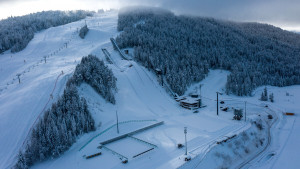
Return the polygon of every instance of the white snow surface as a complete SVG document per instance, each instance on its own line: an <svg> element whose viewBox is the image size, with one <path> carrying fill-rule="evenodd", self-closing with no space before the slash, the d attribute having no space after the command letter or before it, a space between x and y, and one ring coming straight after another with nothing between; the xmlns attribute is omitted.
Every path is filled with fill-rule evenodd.
<svg viewBox="0 0 300 169"><path fill-rule="evenodd" d="M188 147L188 153L192 158L199 154L204 154L210 145L215 144L216 140L247 130L251 127L249 121L232 121L232 109L228 112L219 111L219 116L216 115L216 92L223 92L229 71L217 70L211 70L207 77L202 81L193 85L187 90L186 95L194 91L202 83L201 93L203 102L207 107L199 109L199 113L184 109L160 86L156 79L155 74L149 71L134 61L122 60L118 53L114 51L109 37L115 37L119 34L116 30L117 22L117 11L111 11L103 14L98 14L85 20L90 30L84 40L80 39L76 30L84 25L84 20L52 28L39 32L23 51L13 54L8 51L0 56L0 168L11 168L16 161L16 156L33 124L45 108L49 108L62 92L66 82L83 56L94 54L99 58L105 60L101 49L106 48L111 55L114 64L107 64L117 78L116 105L107 102L88 85L84 84L78 87L80 95L86 98L89 109L96 122L97 130L81 136L73 146L60 157L35 164L32 168L50 169L71 168L77 169L96 168L177 168L186 162L182 159L185 149L177 149L178 142L184 144L184 137L183 128L188 127L187 141ZM297 133L300 128L299 114L300 86L293 86L281 88L268 86L269 92L273 92L275 97L275 103L267 102L277 115L279 119L272 131L273 142L264 154L253 163L252 167L271 168L295 168L300 165L298 158L300 150L299 142L300 137ZM138 138L156 145L158 147L136 158L130 157L151 148L151 146L128 138L106 145L120 154L130 156L128 164L122 164L118 156L104 149L96 149L100 142L108 139L154 123L154 121L143 121L137 122L132 120L149 120L164 121L163 125L133 135ZM266 103L258 100L263 87L257 89L254 97L238 97L224 94L219 96L219 100L224 100L226 104L219 106L237 107L244 108L244 101L247 101L247 118L256 118L258 114L267 115L264 107ZM119 121L128 121L120 125L120 134L116 134L116 127L109 128L116 123L116 110L119 116ZM89 155L101 151L103 155L87 160L83 156ZM296 116L289 117L282 115L283 111L296 112ZM268 152L275 152L275 156L267 160ZM19 84L16 74L21 73L21 83ZM50 56L45 64L42 56ZM53 90L54 99L49 98ZM290 92L290 96L286 96L286 92ZM67 42L67 48L63 46ZM96 137L100 132L104 133ZM63 75L59 76L63 70ZM89 143L94 136L95 138Z"/></svg>
<svg viewBox="0 0 300 169"><path fill-rule="evenodd" d="M267 86L269 93L274 93L275 103L267 103L271 109L275 112L278 118L278 122L274 124L271 130L271 142L269 148L248 165L245 167L254 168L270 168L279 169L284 168L295 169L299 168L300 164L299 158L300 152L300 137L299 133L300 127L300 121L299 117L300 113L300 107L299 103L300 97L300 86L293 86L278 88L280 87ZM264 88L262 87L256 90L258 91L255 97L258 98ZM288 116L283 114L286 112L296 113L294 116Z"/></svg>
<svg viewBox="0 0 300 169"><path fill-rule="evenodd" d="M64 75L59 78L53 94L54 98L50 100L46 107L50 107L52 102L56 100L57 96L63 91L66 81L83 56L86 56L103 44L108 42L111 35L116 34L116 25L117 13L106 14L86 19L88 24L91 29L85 40L80 39L76 30L84 25L84 20L57 27L53 27L35 34L34 38L23 51L13 54L8 51L0 56L0 147L0 168L10 168L15 161L16 155L21 147L26 136L31 127L45 106L54 87L56 80L63 70ZM21 82L19 85L16 75L21 73ZM50 56L45 64L43 56ZM68 43L67 48L63 47L65 43ZM99 29L94 29L95 26Z"/></svg>

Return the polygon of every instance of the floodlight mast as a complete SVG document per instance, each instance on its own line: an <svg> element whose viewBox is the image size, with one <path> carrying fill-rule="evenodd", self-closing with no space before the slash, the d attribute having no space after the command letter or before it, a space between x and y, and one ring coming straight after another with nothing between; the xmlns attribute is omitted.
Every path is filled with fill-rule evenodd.
<svg viewBox="0 0 300 169"><path fill-rule="evenodd" d="M245 119L244 119L246 123L246 107L247 101L245 101Z"/></svg>
<svg viewBox="0 0 300 169"><path fill-rule="evenodd" d="M201 89L203 85L204 84L200 84L199 88L200 86L200 98L202 99Z"/></svg>
<svg viewBox="0 0 300 169"><path fill-rule="evenodd" d="M118 118L118 114L116 110L116 112L117 124L117 132L119 135L119 131Z"/></svg>
<svg viewBox="0 0 300 169"><path fill-rule="evenodd" d="M217 117L219 114L219 110L218 101L219 103L218 98L219 92L215 92L217 93Z"/></svg>
<svg viewBox="0 0 300 169"><path fill-rule="evenodd" d="M19 85L21 81L20 78L21 74L20 74L15 75L18 77Z"/></svg>
<svg viewBox="0 0 300 169"><path fill-rule="evenodd" d="M187 141L186 137L187 131L187 127L184 127L185 141L185 155L187 155Z"/></svg>

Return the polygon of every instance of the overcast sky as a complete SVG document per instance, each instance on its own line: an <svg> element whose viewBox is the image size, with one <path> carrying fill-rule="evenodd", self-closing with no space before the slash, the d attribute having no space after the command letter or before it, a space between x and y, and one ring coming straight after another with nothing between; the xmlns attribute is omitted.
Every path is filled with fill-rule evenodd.
<svg viewBox="0 0 300 169"><path fill-rule="evenodd" d="M285 29L291 29L300 30L300 0L0 0L0 18L5 18L9 16L16 16L44 10L67 10L82 9L95 10L103 8L105 9L114 8L120 8L126 6L136 5L153 6L170 9L177 14L184 14L204 16L231 20L236 21L252 21L268 23L281 27Z"/></svg>

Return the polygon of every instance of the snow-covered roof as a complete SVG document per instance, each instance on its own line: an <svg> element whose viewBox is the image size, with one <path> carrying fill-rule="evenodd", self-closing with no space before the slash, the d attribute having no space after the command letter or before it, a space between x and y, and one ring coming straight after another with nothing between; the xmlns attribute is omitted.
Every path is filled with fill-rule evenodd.
<svg viewBox="0 0 300 169"><path fill-rule="evenodd" d="M199 99L200 98L193 98L189 96L187 96L186 99L185 99L180 102L190 103L188 104L198 103Z"/></svg>

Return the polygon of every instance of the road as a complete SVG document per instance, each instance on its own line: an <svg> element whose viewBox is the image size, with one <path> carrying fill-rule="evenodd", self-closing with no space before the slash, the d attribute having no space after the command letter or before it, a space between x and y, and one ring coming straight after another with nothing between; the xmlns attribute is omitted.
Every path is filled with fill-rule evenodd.
<svg viewBox="0 0 300 169"><path fill-rule="evenodd" d="M272 123L270 124L267 123L268 129L267 129L268 131L267 142L265 146L261 151L257 152L257 154L255 154L250 158L249 158L236 167L237 169L248 168L251 166L250 163L252 161L259 157L264 152L267 150L271 143L272 138L271 135L271 128L273 127L274 123L278 121L278 117L274 111L273 109L272 111L272 109L268 107L267 109L269 109L272 114L273 117L275 117L277 118L273 118Z"/></svg>

